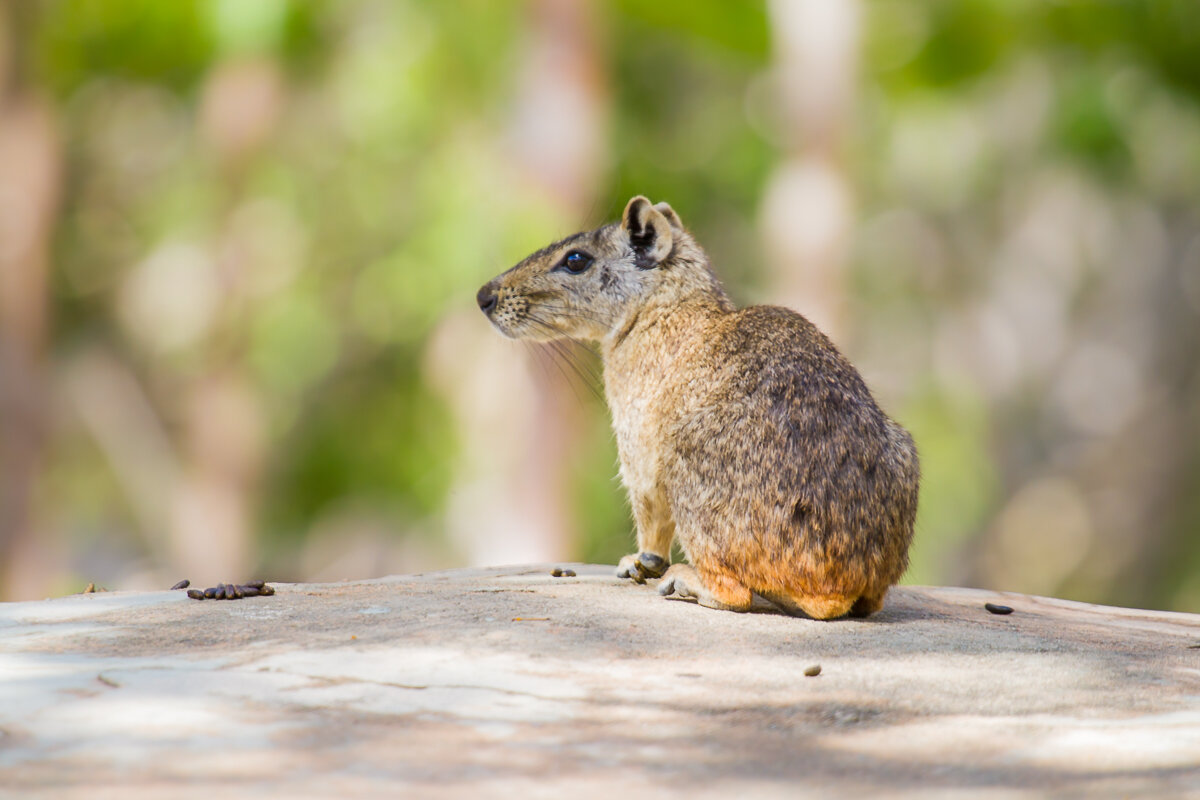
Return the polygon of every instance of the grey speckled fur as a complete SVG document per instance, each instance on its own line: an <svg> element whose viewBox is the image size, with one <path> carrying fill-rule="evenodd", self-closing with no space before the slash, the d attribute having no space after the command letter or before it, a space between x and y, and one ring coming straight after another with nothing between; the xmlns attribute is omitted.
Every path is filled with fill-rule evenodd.
<svg viewBox="0 0 1200 800"><path fill-rule="evenodd" d="M705 255L669 206L634 197L619 222L569 237L534 254L479 289L478 304L507 337L549 340L566 336L598 342L604 366L604 383L620 454L621 470L636 520L639 552L621 559L617 574L638 581L663 576L659 592L694 598L709 607L745 611L761 597L788 611L822 618L873 613L906 569L917 505L919 471L917 454L910 435L880 410L858 372L817 328L796 312L767 305L736 310L712 271ZM675 536L690 563L666 567Z"/></svg>

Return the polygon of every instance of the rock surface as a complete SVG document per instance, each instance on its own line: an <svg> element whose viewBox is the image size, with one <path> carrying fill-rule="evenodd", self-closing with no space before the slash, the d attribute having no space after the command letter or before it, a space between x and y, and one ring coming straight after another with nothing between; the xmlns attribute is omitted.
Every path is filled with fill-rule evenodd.
<svg viewBox="0 0 1200 800"><path fill-rule="evenodd" d="M40 602L0 604L0 796L92 797L289 796L529 797L670 796L706 797L1175 796L1200 793L1200 615L1118 609L1036 597L950 588L904 587L893 590L882 612L866 620L820 622L777 615L715 612L613 578L611 567L575 565L578 577L553 578L549 565L437 573L342 584L280 585L276 596L199 603L176 592L90 594ZM987 600L1012 606L1015 613L1000 617L983 609Z"/></svg>

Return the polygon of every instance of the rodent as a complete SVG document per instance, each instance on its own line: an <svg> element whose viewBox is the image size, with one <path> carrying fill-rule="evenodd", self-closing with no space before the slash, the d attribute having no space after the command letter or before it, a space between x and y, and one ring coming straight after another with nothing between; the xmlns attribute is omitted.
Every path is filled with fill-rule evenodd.
<svg viewBox="0 0 1200 800"><path fill-rule="evenodd" d="M598 342L603 364L604 386L618 446L621 474L636 519L638 552L621 558L616 573L640 583L658 576L660 594L694 598L706 607L746 612L766 600L785 611L821 619L874 614L907 567L918 500L919 462L912 436L880 409L857 370L814 325L795 311L773 306L735 307L710 266L708 258L670 206L638 196L629 201L619 222L576 234L543 248L484 285L477 293L477 304L501 333L515 339L550 340L565 337ZM668 566L672 538L677 538L688 562Z"/></svg>

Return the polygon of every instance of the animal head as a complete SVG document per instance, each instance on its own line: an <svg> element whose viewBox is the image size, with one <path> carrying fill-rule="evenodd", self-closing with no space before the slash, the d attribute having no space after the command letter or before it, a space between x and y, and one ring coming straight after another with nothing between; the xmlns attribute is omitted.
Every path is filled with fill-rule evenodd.
<svg viewBox="0 0 1200 800"><path fill-rule="evenodd" d="M625 323L649 304L671 305L696 295L725 297L703 253L667 203L653 204L642 195L629 200L620 222L570 236L536 252L483 286L477 294L478 305L500 332L512 338L546 341L564 337L597 341L624 327Z"/></svg>

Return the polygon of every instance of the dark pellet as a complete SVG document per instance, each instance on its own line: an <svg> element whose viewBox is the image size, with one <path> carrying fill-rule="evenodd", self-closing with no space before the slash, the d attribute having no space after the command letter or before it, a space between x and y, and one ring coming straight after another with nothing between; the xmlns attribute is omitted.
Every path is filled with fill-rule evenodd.
<svg viewBox="0 0 1200 800"><path fill-rule="evenodd" d="M1013 608L1008 606L990 603L985 603L985 609L993 614L1002 615L1012 614Z"/></svg>
<svg viewBox="0 0 1200 800"><path fill-rule="evenodd" d="M575 577L576 573L573 569L564 569L561 573L561 577Z"/></svg>
<svg viewBox="0 0 1200 800"><path fill-rule="evenodd" d="M192 599L199 600L205 599L205 593L198 589L189 589L187 592L187 596Z"/></svg>
<svg viewBox="0 0 1200 800"><path fill-rule="evenodd" d="M230 584L226 591L233 590L233 598L240 599L244 597L241 587L233 584Z"/></svg>
<svg viewBox="0 0 1200 800"><path fill-rule="evenodd" d="M269 585L264 585L259 591L260 595L266 596L275 595L275 589Z"/></svg>
<svg viewBox="0 0 1200 800"><path fill-rule="evenodd" d="M243 597L251 597L258 596L260 592L259 588L249 585L243 585L238 587Z"/></svg>
<svg viewBox="0 0 1200 800"><path fill-rule="evenodd" d="M263 580L259 580L255 580L249 581L244 585L246 586L261 590L264 587L265 583Z"/></svg>
<svg viewBox="0 0 1200 800"><path fill-rule="evenodd" d="M822 667L818 664L816 665L812 665L804 669L804 675L808 677L813 677L818 676L821 672Z"/></svg>
<svg viewBox="0 0 1200 800"><path fill-rule="evenodd" d="M203 591L204 597L207 599L217 599L217 588L213 587L209 587Z"/></svg>
<svg viewBox="0 0 1200 800"><path fill-rule="evenodd" d="M186 579L180 581L171 587L171 591L183 589L187 589L190 585L190 580Z"/></svg>
<svg viewBox="0 0 1200 800"><path fill-rule="evenodd" d="M557 568L552 569L550 574L554 577L561 577L563 574L563 569L555 567Z"/></svg>

